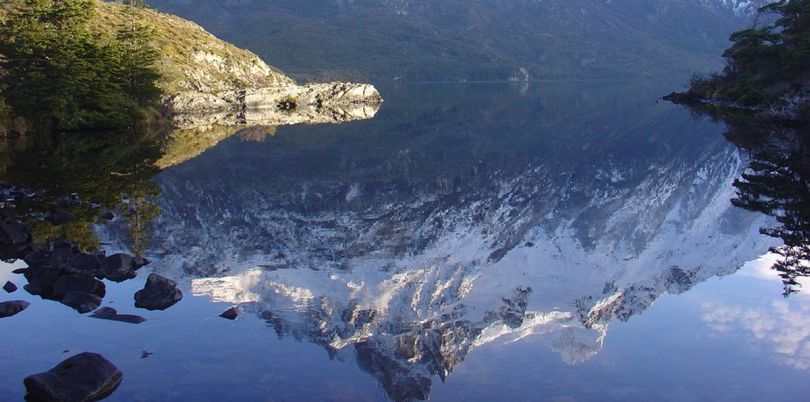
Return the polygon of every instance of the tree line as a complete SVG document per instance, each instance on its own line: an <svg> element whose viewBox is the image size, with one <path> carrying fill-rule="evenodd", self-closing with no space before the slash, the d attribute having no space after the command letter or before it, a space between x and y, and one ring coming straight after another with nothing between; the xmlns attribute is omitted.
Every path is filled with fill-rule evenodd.
<svg viewBox="0 0 810 402"><path fill-rule="evenodd" d="M155 65L161 54L154 43L155 33L153 28L138 20L133 12L127 23L116 27L105 27L95 18L98 11L97 0L14 0L4 5L5 16L0 24L0 89L6 102L15 116L22 116L51 128L61 130L121 127L129 126L140 117L144 109L155 104L160 93L157 84L159 75ZM128 1L133 6L143 6L141 1Z"/></svg>
<svg viewBox="0 0 810 402"><path fill-rule="evenodd" d="M709 77L697 77L693 80L689 93L692 97L706 99L718 99L746 106L772 105L777 107L793 98L800 97L810 92L810 0L782 0L759 8L760 16L767 14L777 17L773 22L762 26L755 26L732 34L730 39L734 44L722 54L726 61L726 66L722 74L715 74Z"/></svg>

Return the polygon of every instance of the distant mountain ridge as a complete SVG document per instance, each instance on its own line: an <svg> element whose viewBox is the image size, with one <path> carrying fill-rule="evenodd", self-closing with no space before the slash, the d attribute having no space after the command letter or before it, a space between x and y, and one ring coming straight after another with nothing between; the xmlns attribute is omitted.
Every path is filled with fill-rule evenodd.
<svg viewBox="0 0 810 402"><path fill-rule="evenodd" d="M490 0L484 1L448 0L439 2L422 0L268 0L151 0L149 5L194 20L221 37L252 50L293 77L305 80L442 81L586 78L684 77L692 73L709 71L720 66L720 56L730 33L751 23L755 9L769 1L763 0Z"/></svg>

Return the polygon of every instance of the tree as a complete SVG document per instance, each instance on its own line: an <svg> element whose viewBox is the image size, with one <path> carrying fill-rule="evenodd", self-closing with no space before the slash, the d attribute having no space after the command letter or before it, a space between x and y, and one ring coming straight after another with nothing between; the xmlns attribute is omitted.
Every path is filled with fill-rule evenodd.
<svg viewBox="0 0 810 402"><path fill-rule="evenodd" d="M160 92L156 85L159 75L154 67L160 55L159 51L154 44L156 33L153 28L137 21L133 15L128 26L119 28L116 37L118 45L118 56L121 69L118 78L124 87L125 91L137 101L140 106L144 106L159 96Z"/></svg>
<svg viewBox="0 0 810 402"><path fill-rule="evenodd" d="M125 34L111 35L91 28L96 11L96 0L14 0L9 7L6 18L0 25L0 67L5 73L0 79L0 86L14 114L48 122L53 128L62 129L117 127L131 124L138 108L156 98L155 81L157 77L154 67L158 52L150 43L151 37L147 28L135 25Z"/></svg>
<svg viewBox="0 0 810 402"><path fill-rule="evenodd" d="M780 106L796 95L805 96L800 92L810 90L810 0L783 0L759 8L759 14L772 13L777 15L777 19L772 23L765 26L746 29L732 34L730 39L734 44L723 54L727 65L722 74L711 78L695 80L690 88L689 95L693 98L718 99L751 106Z"/></svg>

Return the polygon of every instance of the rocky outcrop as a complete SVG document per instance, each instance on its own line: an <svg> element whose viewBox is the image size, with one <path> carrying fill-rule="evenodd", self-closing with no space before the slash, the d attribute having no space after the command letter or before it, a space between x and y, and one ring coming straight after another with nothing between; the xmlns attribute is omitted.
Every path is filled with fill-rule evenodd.
<svg viewBox="0 0 810 402"><path fill-rule="evenodd" d="M272 126L298 124L340 123L346 121L368 119L374 117L382 102L382 98L374 85L336 82L319 84L276 86L260 88L225 91L215 95L198 92L186 92L177 94L168 98L165 104L173 126L178 129L185 129L217 125L255 125Z"/></svg>

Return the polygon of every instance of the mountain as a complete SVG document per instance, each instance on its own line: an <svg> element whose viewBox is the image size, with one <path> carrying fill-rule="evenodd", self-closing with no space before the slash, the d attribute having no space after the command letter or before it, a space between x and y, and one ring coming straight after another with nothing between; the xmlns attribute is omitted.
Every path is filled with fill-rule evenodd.
<svg viewBox="0 0 810 402"><path fill-rule="evenodd" d="M150 0L150 5L196 21L219 36L254 51L294 77L305 80L346 79L384 81L547 79L554 78L619 78L679 76L716 69L730 33L750 23L753 10L766 0L449 0L443 1L415 0Z"/></svg>

